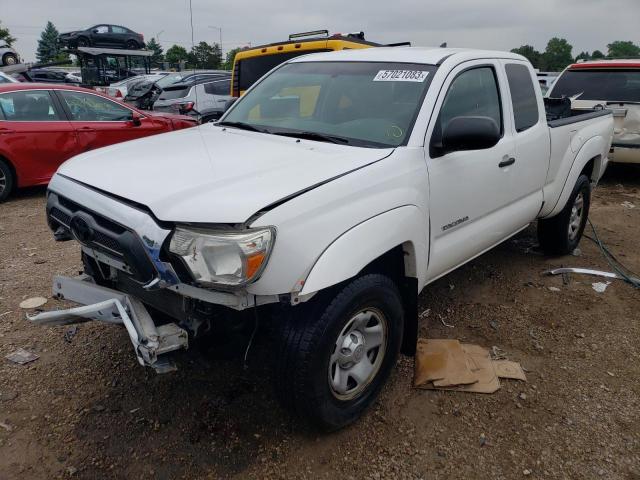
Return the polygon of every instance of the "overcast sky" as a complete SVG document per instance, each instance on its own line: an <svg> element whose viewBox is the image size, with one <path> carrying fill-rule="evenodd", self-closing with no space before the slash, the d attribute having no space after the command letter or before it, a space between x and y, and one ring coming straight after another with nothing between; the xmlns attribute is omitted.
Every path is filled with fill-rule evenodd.
<svg viewBox="0 0 640 480"><path fill-rule="evenodd" d="M193 0L194 41L218 42L219 31L213 27L222 27L222 43L225 51L236 46L254 45L286 39L289 33L327 28L332 32L364 31L368 39L385 43L411 41L413 45L436 46L446 41L449 46L507 50L525 44L531 44L543 51L548 39L554 36L565 37L574 47L574 57L581 51L599 49L606 52L606 44L614 40L631 40L640 44L640 0L385 0L325 0L318 2L294 2L282 0L259 0L227 1ZM87 28L98 23L121 24L144 34L145 38L158 37L165 50L176 42L190 48L191 40L188 0L0 0L0 20L18 40L14 46L27 61L33 61L40 33L48 20L52 21L61 32Z"/></svg>

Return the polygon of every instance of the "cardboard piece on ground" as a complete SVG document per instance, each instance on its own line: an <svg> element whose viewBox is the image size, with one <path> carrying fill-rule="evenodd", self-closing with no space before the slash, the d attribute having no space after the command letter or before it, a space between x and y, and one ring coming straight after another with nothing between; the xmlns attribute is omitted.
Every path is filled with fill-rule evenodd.
<svg viewBox="0 0 640 480"><path fill-rule="evenodd" d="M494 360L493 363L494 368L498 377L503 378L519 380L523 381L527 381L526 376L524 371L519 363L506 360Z"/></svg>
<svg viewBox="0 0 640 480"><path fill-rule="evenodd" d="M454 340L427 340L419 339L416 357L416 369L414 377L414 386L421 389L462 391L476 393L493 393L500 388L499 377L526 381L526 377L521 367L518 363L505 360L492 361L489 350L479 346L470 344L461 344ZM465 383L454 383L459 379L464 379ZM466 365L467 369L461 369L461 365Z"/></svg>
<svg viewBox="0 0 640 480"><path fill-rule="evenodd" d="M18 348L18 349L11 353L5 356L5 358L14 363L22 365L29 363L38 359L39 357L38 355L27 351L22 348Z"/></svg>
<svg viewBox="0 0 640 480"><path fill-rule="evenodd" d="M448 386L475 383L476 377L471 370L462 346L458 340L431 340L419 339L417 347L416 364L414 384L417 385L432 381L439 386Z"/></svg>

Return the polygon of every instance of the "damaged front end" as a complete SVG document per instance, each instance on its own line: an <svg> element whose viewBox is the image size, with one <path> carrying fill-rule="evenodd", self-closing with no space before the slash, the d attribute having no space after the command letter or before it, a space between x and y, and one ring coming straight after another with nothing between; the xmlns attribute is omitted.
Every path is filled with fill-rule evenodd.
<svg viewBox="0 0 640 480"><path fill-rule="evenodd" d="M123 324L126 329L134 348L137 359L140 365L153 367L159 374L176 369L166 354L178 350L188 348L188 332L172 322L157 327L141 300L117 291L96 285L91 277L84 275L77 278L57 276L53 280L53 294L56 298L83 304L83 306L57 311L44 312L34 315L27 315L27 319L38 325L60 325L76 323L92 320Z"/></svg>
<svg viewBox="0 0 640 480"><path fill-rule="evenodd" d="M159 372L166 372L175 368L169 354L178 350L187 349L191 338L219 335L235 332L254 322L252 308L268 303L279 302L278 296L254 296L242 288L231 291L222 291L199 286L183 261L169 250L170 240L177 226L156 219L148 209L111 196L66 177L56 174L50 184L47 203L47 219L56 239L62 241L74 239L81 244L84 274L77 278L55 277L53 285L53 296L77 303L83 306L28 316L29 321L42 325L54 325L75 323L94 320L124 325L132 342L138 362Z"/></svg>

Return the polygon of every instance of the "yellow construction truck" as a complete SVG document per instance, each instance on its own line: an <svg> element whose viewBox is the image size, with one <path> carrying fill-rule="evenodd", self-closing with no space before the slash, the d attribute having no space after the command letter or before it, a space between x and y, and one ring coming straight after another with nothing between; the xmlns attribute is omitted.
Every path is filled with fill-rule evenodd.
<svg viewBox="0 0 640 480"><path fill-rule="evenodd" d="M393 46L410 45L409 42L390 44L386 45L365 40L364 32L343 34L339 33L329 35L329 30L319 30L315 31L291 34L287 41L274 43L243 49L236 54L233 66L231 88L231 96L236 97L243 95L246 90L265 74L282 63L297 56L313 53L384 46Z"/></svg>

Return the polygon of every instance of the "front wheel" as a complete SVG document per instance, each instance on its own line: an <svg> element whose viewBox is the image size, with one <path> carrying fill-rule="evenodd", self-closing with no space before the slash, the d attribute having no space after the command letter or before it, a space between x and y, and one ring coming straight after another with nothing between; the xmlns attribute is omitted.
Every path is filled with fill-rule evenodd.
<svg viewBox="0 0 640 480"><path fill-rule="evenodd" d="M588 217L591 195L591 188L589 178L585 175L580 175L564 208L558 215L548 219L542 219L538 221L538 237L540 245L545 253L552 255L566 255L574 251L580 242Z"/></svg>
<svg viewBox="0 0 640 480"><path fill-rule="evenodd" d="M334 298L310 300L316 304L298 306L283 327L275 374L276 389L283 405L320 429L327 431L339 429L357 420L368 406L375 400L395 364L400 348L403 331L403 308L400 294L394 282L384 275L370 274L355 279L341 289Z"/></svg>
<svg viewBox="0 0 640 480"><path fill-rule="evenodd" d="M79 37L77 41L77 46L80 47L88 47L90 46L90 42L87 38L83 37Z"/></svg>

